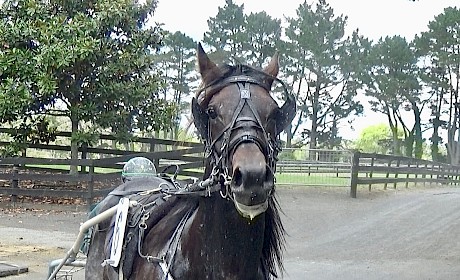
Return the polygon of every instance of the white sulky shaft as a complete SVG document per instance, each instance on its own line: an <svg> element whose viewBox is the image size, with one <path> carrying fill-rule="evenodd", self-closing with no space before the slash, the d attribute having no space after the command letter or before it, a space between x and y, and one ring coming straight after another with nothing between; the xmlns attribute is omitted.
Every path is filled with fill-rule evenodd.
<svg viewBox="0 0 460 280"><path fill-rule="evenodd" d="M83 223L80 227L79 233L76 240L71 249L67 253L53 272L48 278L48 280L54 279L59 271L66 263L69 259L72 261L75 259L87 231L91 227L114 216L117 211L118 205L112 207L99 214ZM137 201L130 201L130 207L137 205Z"/></svg>

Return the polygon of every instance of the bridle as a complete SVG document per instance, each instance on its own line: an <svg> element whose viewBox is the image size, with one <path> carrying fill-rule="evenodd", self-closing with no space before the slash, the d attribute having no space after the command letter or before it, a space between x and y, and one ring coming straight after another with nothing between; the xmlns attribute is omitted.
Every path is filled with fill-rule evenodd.
<svg viewBox="0 0 460 280"><path fill-rule="evenodd" d="M217 83L206 86L202 91L216 91L233 84L237 86L240 96L239 102L229 123L212 139L211 128L209 118L207 126L207 139L204 139L205 143L205 157L209 159L210 163L213 167L209 178L215 182L219 182L221 186L220 192L222 197L231 199L230 190L230 184L232 180L232 175L228 169L230 157L237 147L243 143L252 143L258 146L265 157L267 166L274 178L274 174L276 169L277 155L281 149L279 133L275 132L275 136L267 132L258 113L252 98L251 86L255 85L260 86L269 92L270 90L267 85L250 76L242 74L228 77L221 80ZM290 98L285 84L277 78L260 71L264 75L271 79L278 81L283 87L287 98ZM241 116L242 111L247 106L252 116ZM234 135L231 134L238 129L242 129L243 131ZM215 144L220 141L220 148Z"/></svg>

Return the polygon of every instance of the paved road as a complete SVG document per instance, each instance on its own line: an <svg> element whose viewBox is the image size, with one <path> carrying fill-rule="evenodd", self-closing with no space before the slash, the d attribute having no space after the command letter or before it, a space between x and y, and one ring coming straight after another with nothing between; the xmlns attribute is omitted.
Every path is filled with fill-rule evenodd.
<svg viewBox="0 0 460 280"><path fill-rule="evenodd" d="M288 233L285 260L286 272L282 279L370 279L445 279L449 280L460 279L460 188L405 189L394 191L359 191L357 199L350 199L346 188L318 188L282 187L277 189L284 214L283 220ZM44 210L37 210L38 206L34 205L34 210L0 209L0 261L5 260L28 265L30 270L28 274L11 278L15 280L30 279L45 279L47 270L47 261L64 256L75 239L79 225L85 218L85 209L53 207L54 211ZM72 279L81 280L81 275Z"/></svg>
<svg viewBox="0 0 460 280"><path fill-rule="evenodd" d="M342 191L322 189L311 189L305 193L292 190L281 192L283 207L286 213L285 222L289 235L285 267L288 272L284 279L441 279L460 279L460 189L423 189L395 191L359 191L357 200L345 196L346 190Z"/></svg>

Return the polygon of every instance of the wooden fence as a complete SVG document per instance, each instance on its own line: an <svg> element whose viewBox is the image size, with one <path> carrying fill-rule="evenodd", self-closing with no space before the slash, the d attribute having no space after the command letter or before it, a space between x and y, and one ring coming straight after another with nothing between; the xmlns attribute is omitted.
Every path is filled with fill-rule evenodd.
<svg viewBox="0 0 460 280"><path fill-rule="evenodd" d="M20 196L43 197L64 197L85 199L90 206L94 199L105 195L116 186L121 183L121 171L124 163L133 157L142 156L151 159L160 171L171 164L177 165L180 169L178 174L186 176L201 177L204 165L203 156L203 145L199 143L177 141L151 138L137 138L136 142L149 144L151 152L132 151L86 147L79 148L81 158L76 160L52 158L19 157L7 158L0 158L0 195L11 195L13 202ZM28 149L54 150L70 152L70 146L31 144ZM72 165L78 166L78 174L70 174L68 167ZM107 135L101 135L103 139L114 140L113 136ZM68 133L60 133L65 136Z"/></svg>
<svg viewBox="0 0 460 280"><path fill-rule="evenodd" d="M460 182L460 166L456 166L448 164L406 157L377 154L354 152L352 160L351 183L351 197L356 198L358 185L368 185L370 191L373 184L383 185L383 189L387 189L388 185L393 185L393 188L396 188L398 183L403 184L406 188L411 184L417 185L418 184L445 184L458 185Z"/></svg>
<svg viewBox="0 0 460 280"><path fill-rule="evenodd" d="M75 160L70 159L21 157L9 158L0 158L0 195L12 195L13 202L18 196L47 197L65 197L86 199L90 206L94 198L106 195L113 188L121 183L121 171L123 163L136 156L146 157L154 161L159 170L170 164L177 164L180 168L180 175L197 177L201 177L204 165L203 158L203 145L199 143L186 142L152 138L137 138L135 142L147 145L148 152L94 147L79 147L81 159ZM357 197L357 185L368 185L370 190L373 185L383 185L384 190L391 184L395 189L398 184L407 186L411 184L460 184L460 167L447 164L399 156L354 152L350 163L350 156L349 151L335 151L328 153L321 151L321 155L330 154L332 159L304 160L281 160L278 164L278 174L286 175L287 180L292 177L307 176L316 176L323 174L338 178L338 183L342 186L350 184L352 197ZM70 146L31 144L29 149L60 151L68 152L70 158ZM68 168L71 164L78 166L79 172L71 175ZM113 136L101 134L100 139L115 140ZM70 133L60 132L59 137L70 137ZM311 182L297 182L296 184L311 184ZM326 184L323 179L317 184ZM61 165L62 171L55 168Z"/></svg>

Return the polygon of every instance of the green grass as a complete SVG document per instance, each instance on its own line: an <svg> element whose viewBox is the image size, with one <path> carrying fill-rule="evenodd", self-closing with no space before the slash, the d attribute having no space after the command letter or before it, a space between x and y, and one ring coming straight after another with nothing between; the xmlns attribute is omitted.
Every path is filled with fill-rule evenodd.
<svg viewBox="0 0 460 280"><path fill-rule="evenodd" d="M276 180L277 184L296 184L313 185L336 186L350 186L350 181L349 174L338 174L342 177L336 177L336 173L332 174L312 175L308 176L308 174L304 173L276 173Z"/></svg>

